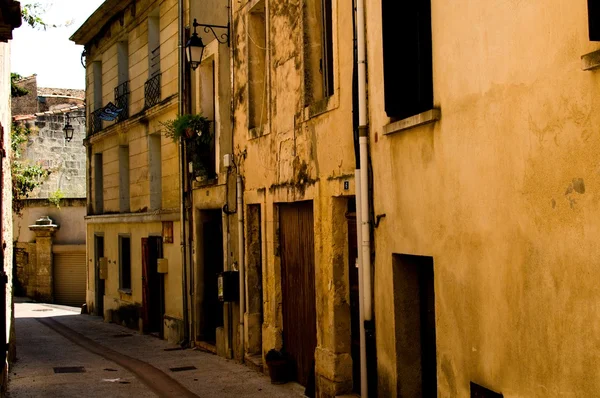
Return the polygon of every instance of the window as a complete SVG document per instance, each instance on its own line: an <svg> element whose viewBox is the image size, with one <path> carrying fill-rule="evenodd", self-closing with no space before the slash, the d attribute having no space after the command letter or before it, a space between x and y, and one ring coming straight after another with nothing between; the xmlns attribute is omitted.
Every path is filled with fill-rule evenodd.
<svg viewBox="0 0 600 398"><path fill-rule="evenodd" d="M128 45L127 41L117 42L118 76L118 84L115 90L114 95L115 105L122 110L118 117L118 121L123 121L129 117L129 60Z"/></svg>
<svg viewBox="0 0 600 398"><path fill-rule="evenodd" d="M150 210L156 210L162 208L162 170L161 147L161 134L153 134L148 136L149 154L149 173L150 195Z"/></svg>
<svg viewBox="0 0 600 398"><path fill-rule="evenodd" d="M435 304L434 283L434 266L432 257L408 255L393 255L394 313L397 369L398 377L398 396L412 396L433 397L437 396L436 352Z"/></svg>
<svg viewBox="0 0 600 398"><path fill-rule="evenodd" d="M305 92L305 106L315 102L330 96L334 93L333 78L333 43L332 20L332 0L306 0L304 10L304 46L305 58L304 62Z"/></svg>
<svg viewBox="0 0 600 398"><path fill-rule="evenodd" d="M120 235L119 238L119 285L121 290L131 290L131 249L130 236Z"/></svg>
<svg viewBox="0 0 600 398"><path fill-rule="evenodd" d="M431 11L430 0L382 0L382 20L385 110L389 117L398 120L424 112L433 108L432 45L431 28Z"/></svg>
<svg viewBox="0 0 600 398"><path fill-rule="evenodd" d="M588 0L588 17L589 33L589 37L590 41L600 41L600 0Z"/></svg>
<svg viewBox="0 0 600 398"><path fill-rule="evenodd" d="M265 8L264 1L260 1L257 5L252 8L249 15L248 38L248 56L249 68L248 72L249 86L249 97L248 102L249 106L248 117L248 129L259 127L265 123L265 115L267 110L266 97L266 29Z"/></svg>
<svg viewBox="0 0 600 398"><path fill-rule="evenodd" d="M119 149L119 207L121 213L130 212L130 181L129 146L120 146Z"/></svg>
<svg viewBox="0 0 600 398"><path fill-rule="evenodd" d="M149 74L149 78L154 76L160 72L160 32L159 9L155 9L150 15L148 19L148 52Z"/></svg>
<svg viewBox="0 0 600 398"><path fill-rule="evenodd" d="M97 110L102 108L103 97L102 96L102 62L98 61L93 62L92 68L93 78L93 110Z"/></svg>
<svg viewBox="0 0 600 398"><path fill-rule="evenodd" d="M103 211L103 158L102 153L95 153L94 156L94 193L94 214L101 214Z"/></svg>

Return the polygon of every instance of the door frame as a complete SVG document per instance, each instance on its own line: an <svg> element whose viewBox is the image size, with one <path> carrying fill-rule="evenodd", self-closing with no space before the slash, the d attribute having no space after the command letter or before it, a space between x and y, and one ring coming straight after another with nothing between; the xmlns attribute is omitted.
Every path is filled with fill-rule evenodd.
<svg viewBox="0 0 600 398"><path fill-rule="evenodd" d="M94 233L94 258L95 288L95 298L94 313L98 316L104 317L104 303L103 303L105 292L105 281L100 278L100 272L99 259L104 257L105 247L105 238L104 233ZM101 238L102 242L102 255L99 255L98 248L98 243Z"/></svg>

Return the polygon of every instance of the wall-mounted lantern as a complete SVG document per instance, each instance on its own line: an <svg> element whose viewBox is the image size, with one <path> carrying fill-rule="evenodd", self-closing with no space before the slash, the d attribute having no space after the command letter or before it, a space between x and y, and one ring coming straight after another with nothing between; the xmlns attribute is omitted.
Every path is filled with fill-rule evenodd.
<svg viewBox="0 0 600 398"><path fill-rule="evenodd" d="M229 45L229 24L225 26L219 25L215 25L199 24L195 18L193 24L194 32L186 44L186 51L187 59L192 69L196 70L201 63L205 46L201 38L197 33L197 27L204 27L204 31L207 33L211 32L219 43ZM224 29L227 31L220 35L215 32L215 29Z"/></svg>
<svg viewBox="0 0 600 398"><path fill-rule="evenodd" d="M65 139L68 143L72 140L74 133L74 129L73 125L71 125L70 121L70 117L68 113L65 114L66 121L65 125L63 129L63 130L65 134Z"/></svg>

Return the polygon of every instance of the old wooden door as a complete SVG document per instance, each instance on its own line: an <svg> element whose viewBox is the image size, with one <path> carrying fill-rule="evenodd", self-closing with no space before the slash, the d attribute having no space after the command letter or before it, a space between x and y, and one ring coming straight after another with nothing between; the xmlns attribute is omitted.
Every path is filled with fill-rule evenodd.
<svg viewBox="0 0 600 398"><path fill-rule="evenodd" d="M283 314L283 341L284 349L291 357L295 364L294 378L302 385L306 385L311 372L314 366L314 354L316 346L316 307L315 280L313 208L312 202L302 202L298 203L279 205L280 227L280 247L282 272Z"/></svg>

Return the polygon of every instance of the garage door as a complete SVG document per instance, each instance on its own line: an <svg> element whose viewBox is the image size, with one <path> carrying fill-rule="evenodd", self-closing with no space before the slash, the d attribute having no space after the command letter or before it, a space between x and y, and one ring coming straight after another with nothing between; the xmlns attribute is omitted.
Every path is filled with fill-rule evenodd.
<svg viewBox="0 0 600 398"><path fill-rule="evenodd" d="M58 253L54 254L54 293L55 303L65 305L75 306L79 307L85 303L86 295L86 257L85 252L81 253Z"/></svg>

